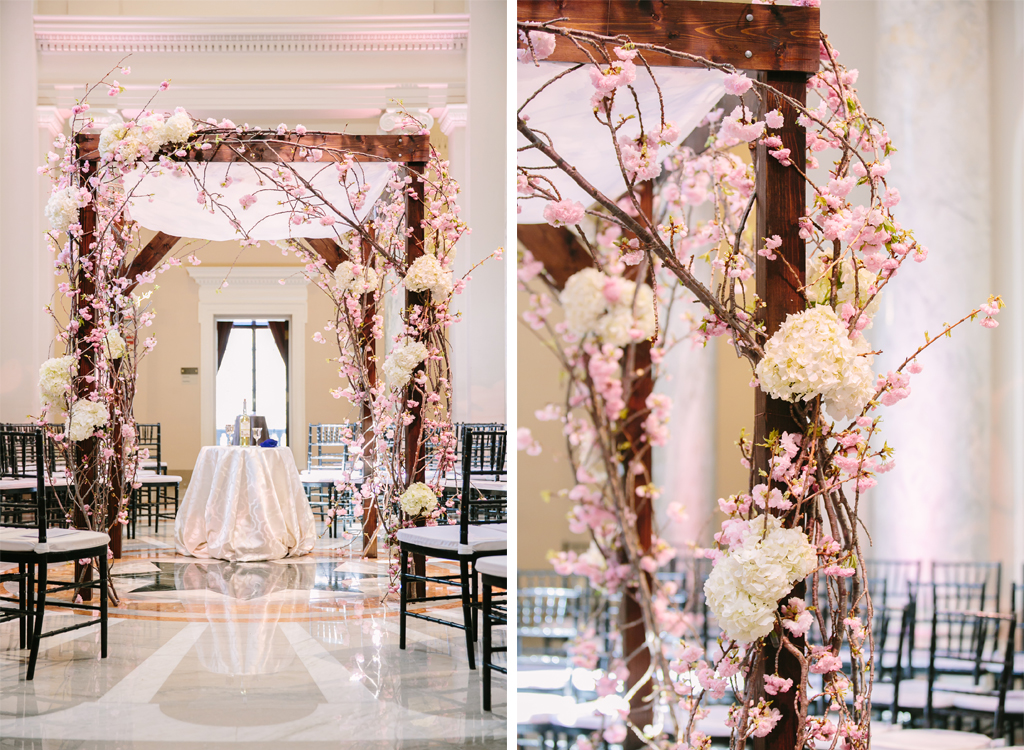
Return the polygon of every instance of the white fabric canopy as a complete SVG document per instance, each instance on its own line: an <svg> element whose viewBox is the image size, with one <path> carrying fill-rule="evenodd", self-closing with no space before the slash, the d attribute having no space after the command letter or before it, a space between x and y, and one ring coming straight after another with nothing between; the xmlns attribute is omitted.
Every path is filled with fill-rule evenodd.
<svg viewBox="0 0 1024 750"><path fill-rule="evenodd" d="M529 116L529 126L548 135L556 151L578 170L583 177L607 196L615 199L626 191L608 128L596 121L589 101L594 92L587 65L553 83L527 105L523 113ZM661 67L654 70L664 100L666 121L673 122L681 133L676 143L683 140L724 95L724 73L700 68L673 68ZM544 83L570 67L571 63L540 62L539 67L531 63L517 65L517 102L519 106ZM639 67L634 85L646 128L661 127L657 92L647 71ZM584 190L559 169L545 169L540 172L552 181L564 199L578 201L589 207L592 202ZM539 198L519 199L518 224L544 223L543 211L547 201ZM534 149L519 152L518 164L527 168L549 166L553 163ZM621 88L615 101L621 102L620 97L629 97L628 105L620 103L617 108L620 113L629 114L635 111L631 96ZM634 119L618 132L635 137L639 133L639 124ZM521 148L528 142L519 134L518 144Z"/></svg>
<svg viewBox="0 0 1024 750"><path fill-rule="evenodd" d="M304 224L291 224L289 204L282 199L289 198L265 177L281 167L272 163L254 163L203 162L191 164L208 194L218 193L218 201L233 211L234 217L253 239L272 240L303 237L310 238L332 238L345 231L343 227L325 226L315 218ZM141 165L125 177L125 186L132 196L129 200L129 214L144 227L174 236L219 241L239 239L242 235L232 224L230 218L217 207L213 211L198 202L199 187L191 174L181 174L150 165ZM391 174L389 164L380 162L357 163L348 173L344 184L340 183L335 164L328 162L302 162L290 164L297 174L310 182L316 191L338 211L333 211L318 199L310 201L338 222L342 217L361 222L385 188ZM349 194L354 196L360 183L370 185L365 201L358 210L353 210ZM239 201L245 195L255 195L256 202L244 210ZM231 176L231 184L224 186L226 176Z"/></svg>

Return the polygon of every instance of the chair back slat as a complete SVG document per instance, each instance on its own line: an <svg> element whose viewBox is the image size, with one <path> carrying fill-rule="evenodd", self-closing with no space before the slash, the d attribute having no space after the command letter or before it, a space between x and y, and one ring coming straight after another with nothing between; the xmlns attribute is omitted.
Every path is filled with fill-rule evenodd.
<svg viewBox="0 0 1024 750"><path fill-rule="evenodd" d="M307 469L351 469L354 457L349 447L361 436L362 428L361 423L310 423L309 428L309 437L307 457Z"/></svg>
<svg viewBox="0 0 1024 750"><path fill-rule="evenodd" d="M1002 582L1001 562L941 562L937 561L932 563L932 583L944 585L947 594L958 589L966 596L970 592L981 592L982 599L980 603L963 606L962 609L976 609L996 612L1000 611L1000 590ZM953 609L934 599L934 608L939 609Z"/></svg>
<svg viewBox="0 0 1024 750"><path fill-rule="evenodd" d="M47 520L46 507L45 454L45 439L43 429L37 428L32 432L21 430L10 430L5 428L0 430L0 461L3 465L3 475L17 478L25 478L34 477L37 482L33 491L33 503L18 502L8 504L6 496L0 507L0 525L21 528L35 528L38 532L38 542L42 544L46 543ZM32 522L28 523L19 521L28 510L32 510ZM33 468L30 475L27 469L29 465ZM28 495L26 490L21 496Z"/></svg>
<svg viewBox="0 0 1024 750"><path fill-rule="evenodd" d="M497 523L503 521L507 513L507 496L489 498L473 486L474 477L489 481L502 481L506 476L506 430L485 430L477 431L470 427L463 429L461 471L460 544L468 544L469 527L471 520L475 523ZM482 511L484 518L478 517Z"/></svg>

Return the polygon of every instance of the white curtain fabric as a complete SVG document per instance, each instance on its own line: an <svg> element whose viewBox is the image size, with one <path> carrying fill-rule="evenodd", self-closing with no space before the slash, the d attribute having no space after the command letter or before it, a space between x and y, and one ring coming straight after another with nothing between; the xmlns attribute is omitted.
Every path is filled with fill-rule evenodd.
<svg viewBox="0 0 1024 750"><path fill-rule="evenodd" d="M175 547L179 554L241 562L273 560L304 555L313 550L316 536L314 520L290 448L249 448L206 446L200 450L191 480L175 520Z"/></svg>
<svg viewBox="0 0 1024 750"><path fill-rule="evenodd" d="M531 127L548 135L556 151L578 170L585 179L609 197L615 198L626 191L608 129L596 120L589 102L594 91L587 65L562 77L531 101L523 111ZM724 73L698 68L663 68L655 68L655 75L664 100L666 120L675 123L681 133L677 143L685 138L724 95ZM568 63L517 64L517 102L519 106L544 83L572 66ZM657 90L646 70L638 66L634 85L646 128L660 127L660 114ZM563 198L578 201L589 207L590 201L585 191L559 169L544 169L543 175L551 179ZM520 198L519 224L544 223L543 211L547 201L536 198L525 200ZM518 164L525 167L551 166L552 162L533 149L519 152ZM640 132L639 124L633 120L619 132L634 137ZM631 100L629 106L619 105L623 113L635 112L635 106ZM520 134L517 141L520 148L528 143ZM620 90L616 97L630 96L625 90Z"/></svg>
<svg viewBox="0 0 1024 750"><path fill-rule="evenodd" d="M191 168L208 194L218 194L218 199L230 212L214 207L212 212L197 200L200 188L193 175L167 171L151 165L141 165L124 178L126 191L130 193L129 214L144 227L174 236L215 241L228 241L242 238L242 234L232 223L233 218L255 240L280 240L290 238L333 238L344 232L343 219L362 221L386 186L391 174L388 164L381 162L358 162L341 183L334 162L292 163L291 168L310 183L323 198L310 201L338 222L339 226L324 226L317 218L301 225L290 223L291 207L282 200L288 197L266 178L283 167L273 163L240 163L211 162L191 164ZM349 196L354 196L359 184L370 185L365 200L357 210ZM239 201L245 195L255 195L256 203L244 209ZM233 180L229 185L224 185L228 176Z"/></svg>

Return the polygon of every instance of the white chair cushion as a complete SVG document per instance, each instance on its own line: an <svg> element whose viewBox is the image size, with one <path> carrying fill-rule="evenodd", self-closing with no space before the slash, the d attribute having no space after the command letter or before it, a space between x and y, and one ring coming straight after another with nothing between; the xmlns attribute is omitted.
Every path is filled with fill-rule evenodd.
<svg viewBox="0 0 1024 750"><path fill-rule="evenodd" d="M106 533L82 530L57 528L47 529L47 542L43 544L38 543L38 531L33 529L11 528L0 528L0 551L15 552L33 552L39 554L45 554L49 552L60 552L104 546L109 543L109 537Z"/></svg>
<svg viewBox="0 0 1024 750"><path fill-rule="evenodd" d="M572 670L568 668L526 669L520 667L517 673L516 688L518 692L564 692L572 677Z"/></svg>
<svg viewBox="0 0 1024 750"><path fill-rule="evenodd" d="M155 485L161 485L180 484L182 481L182 477L173 475L148 474L139 473L136 477L137 481L141 482L144 486Z"/></svg>
<svg viewBox="0 0 1024 750"><path fill-rule="evenodd" d="M900 682L899 707L905 709L924 709L927 701L928 687L927 681L922 679L905 679ZM872 703L881 706L891 706L893 701L894 687L893 683L884 682L876 682L872 688ZM953 698L950 693L936 690L933 694L933 707L940 709L953 707Z"/></svg>
<svg viewBox="0 0 1024 750"><path fill-rule="evenodd" d="M318 469L314 468L305 470L300 473L300 480L305 484L332 484L336 481L345 481L358 484L362 481L362 473L354 471L347 471L340 469Z"/></svg>
<svg viewBox="0 0 1024 750"><path fill-rule="evenodd" d="M995 696L963 694L952 694L954 708L982 712L995 712L998 700ZM1006 695L1005 712L1009 714L1019 715L1024 713L1024 690L1009 690Z"/></svg>
<svg viewBox="0 0 1024 750"><path fill-rule="evenodd" d="M471 487L476 490L482 492L507 492L507 482L500 480L489 480L475 479L471 481ZM462 479L457 477L449 478L446 477L443 481L443 485L447 488L462 490Z"/></svg>
<svg viewBox="0 0 1024 750"><path fill-rule="evenodd" d="M16 479L10 478L8 479L0 479L0 491L23 491L36 489L37 485L37 479L29 478Z"/></svg>
<svg viewBox="0 0 1024 750"><path fill-rule="evenodd" d="M452 525L417 527L402 529L397 532L397 538L402 542L448 552L455 552L461 555L469 555L479 552L507 550L507 531L497 530L488 525L469 525L468 545L460 545L460 526Z"/></svg>
<svg viewBox="0 0 1024 750"><path fill-rule="evenodd" d="M477 572L504 579L507 579L507 556L492 556L481 558L477 561L475 567Z"/></svg>

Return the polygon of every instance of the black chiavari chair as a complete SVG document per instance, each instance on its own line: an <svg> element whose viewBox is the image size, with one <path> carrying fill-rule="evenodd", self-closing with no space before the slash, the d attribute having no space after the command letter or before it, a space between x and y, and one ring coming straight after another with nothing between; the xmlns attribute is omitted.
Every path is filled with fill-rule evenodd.
<svg viewBox="0 0 1024 750"><path fill-rule="evenodd" d="M471 429L465 429L463 437L461 483L462 491L459 498L459 524L403 528L396 533L400 548L400 649L405 649L407 618L413 617L460 629L465 632L470 669L475 669L477 578L473 568L479 557L503 555L507 548L507 529L501 516L489 516L494 505L474 487L474 476L505 476L505 433L489 432L476 433ZM409 604L461 599L463 615L461 623L409 610ZM410 554L458 562L459 574L433 576L417 574L410 569ZM456 589L458 593L433 596L419 596L412 592L413 583L422 584L425 592L428 582ZM474 505L488 503L488 519L482 522L473 520L479 514L474 511ZM474 465L473 457L478 455L487 457Z"/></svg>
<svg viewBox="0 0 1024 750"><path fill-rule="evenodd" d="M110 539L105 532L50 527L47 522L47 489L45 477L45 438L42 429L32 432L0 430L0 443L5 464L13 458L25 465L31 459L35 468L34 511L27 520L24 516L17 522L7 520L0 529L0 562L11 562L19 565L19 598L7 600L17 606L4 609L4 620L19 616L24 622L22 628L27 637L30 654L26 679L33 680L41 640L46 637L97 624L101 627L101 654L104 659L107 654L107 547ZM89 588L99 588L100 605L50 600L50 606L99 612L99 619L91 619L43 633L44 619L48 595L65 591L80 591ZM95 559L99 570L99 580L86 579L65 584L48 585L48 565L87 558Z"/></svg>

